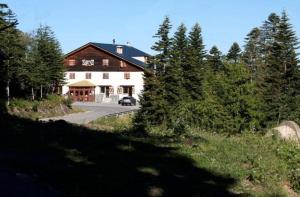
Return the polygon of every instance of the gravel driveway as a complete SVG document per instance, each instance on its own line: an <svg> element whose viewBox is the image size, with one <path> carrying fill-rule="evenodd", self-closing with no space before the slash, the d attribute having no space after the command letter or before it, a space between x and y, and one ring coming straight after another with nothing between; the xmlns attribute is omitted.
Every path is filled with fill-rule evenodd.
<svg viewBox="0 0 300 197"><path fill-rule="evenodd" d="M97 118L113 114L118 113L135 110L139 108L139 106L122 106L117 104L103 103L86 103L76 102L72 104L74 105L72 106L85 110L85 112L70 114L63 116L41 119L42 121L57 120L64 120L71 123L82 124L84 124L97 119Z"/></svg>

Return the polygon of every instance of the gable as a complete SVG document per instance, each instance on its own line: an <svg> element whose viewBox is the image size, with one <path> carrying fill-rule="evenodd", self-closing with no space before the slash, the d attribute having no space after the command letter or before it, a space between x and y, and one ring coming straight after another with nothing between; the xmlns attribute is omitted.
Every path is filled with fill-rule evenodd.
<svg viewBox="0 0 300 197"><path fill-rule="evenodd" d="M133 72L142 71L145 69L141 66L145 64L140 61L136 61L120 56L116 55L111 52L94 45L90 43L83 46L66 55L64 62L65 67L69 71L120 71L129 72L127 71ZM82 64L86 60L87 60L94 65L85 66ZM103 65L103 59L108 59L109 63L108 66ZM75 64L72 66L69 65L69 60L75 61ZM121 64L126 66L121 67Z"/></svg>

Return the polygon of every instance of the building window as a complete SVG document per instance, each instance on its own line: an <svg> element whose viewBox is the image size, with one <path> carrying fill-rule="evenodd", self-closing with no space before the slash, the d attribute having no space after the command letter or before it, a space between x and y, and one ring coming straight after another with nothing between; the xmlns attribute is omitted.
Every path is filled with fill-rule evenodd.
<svg viewBox="0 0 300 197"><path fill-rule="evenodd" d="M75 73L69 73L69 79L75 79Z"/></svg>
<svg viewBox="0 0 300 197"><path fill-rule="evenodd" d="M103 59L102 62L103 66L109 66L109 59Z"/></svg>
<svg viewBox="0 0 300 197"><path fill-rule="evenodd" d="M130 79L130 73L124 73L124 79Z"/></svg>
<svg viewBox="0 0 300 197"><path fill-rule="evenodd" d="M119 54L123 54L123 47L121 46L117 46L116 52Z"/></svg>
<svg viewBox="0 0 300 197"><path fill-rule="evenodd" d="M94 59L89 60L83 59L82 62L82 66L94 66L95 61L94 60Z"/></svg>
<svg viewBox="0 0 300 197"><path fill-rule="evenodd" d="M127 66L126 62L125 62L121 60L120 62L120 66L121 68L126 67L127 67Z"/></svg>
<svg viewBox="0 0 300 197"><path fill-rule="evenodd" d="M76 64L76 60L74 59L69 59L68 61L68 65L71 66L75 66Z"/></svg>
<svg viewBox="0 0 300 197"><path fill-rule="evenodd" d="M128 94L129 92L129 88L131 87L127 86L123 86L123 92L124 94Z"/></svg>
<svg viewBox="0 0 300 197"><path fill-rule="evenodd" d="M105 89L106 87L105 86L101 86L100 89L100 93L105 93Z"/></svg>
<svg viewBox="0 0 300 197"><path fill-rule="evenodd" d="M91 73L86 73L86 79L91 79Z"/></svg>
<svg viewBox="0 0 300 197"><path fill-rule="evenodd" d="M109 79L109 73L103 73L103 79Z"/></svg>

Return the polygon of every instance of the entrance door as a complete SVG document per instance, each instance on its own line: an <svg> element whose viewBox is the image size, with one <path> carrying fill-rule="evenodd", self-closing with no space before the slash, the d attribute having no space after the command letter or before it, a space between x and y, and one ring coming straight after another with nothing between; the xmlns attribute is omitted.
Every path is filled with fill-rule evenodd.
<svg viewBox="0 0 300 197"><path fill-rule="evenodd" d="M106 98L109 98L110 91L109 86L105 86L105 92Z"/></svg>
<svg viewBox="0 0 300 197"><path fill-rule="evenodd" d="M71 96L72 100L75 101L79 101L94 102L95 100L95 88L93 87L71 87L69 92L69 96Z"/></svg>
<svg viewBox="0 0 300 197"><path fill-rule="evenodd" d="M128 92L129 96L132 96L132 87L130 85Z"/></svg>

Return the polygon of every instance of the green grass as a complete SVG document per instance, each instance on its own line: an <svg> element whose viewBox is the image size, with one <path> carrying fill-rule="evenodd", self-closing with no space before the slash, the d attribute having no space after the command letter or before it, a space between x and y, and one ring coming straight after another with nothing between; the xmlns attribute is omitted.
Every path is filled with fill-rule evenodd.
<svg viewBox="0 0 300 197"><path fill-rule="evenodd" d="M76 109L78 108L73 109L69 100L57 95L49 95L46 99L33 101L24 99L15 99L11 100L10 104L8 107L8 111L10 114L25 118L29 118L35 120L35 119L51 117L64 115L66 114L79 112L82 110Z"/></svg>
<svg viewBox="0 0 300 197"><path fill-rule="evenodd" d="M132 115L121 115L123 116L116 117L116 116L100 118L94 121L93 121L87 125L88 127L104 131L109 132L114 132L121 133L126 132L132 130Z"/></svg>
<svg viewBox="0 0 300 197"><path fill-rule="evenodd" d="M79 126L60 121L44 123L5 114L0 121L0 172L6 169L12 174L23 174L24 183L33 182L42 194L49 187L65 196L74 196L78 197L89 196L294 196L299 196L296 192L299 187L299 174L300 152L299 145L282 141L276 138L268 138L258 134L248 133L230 136L226 134L203 132L192 130L181 136L174 136L171 131L165 131L155 128L148 133L132 130L132 116L111 117L99 119L86 126ZM32 196L24 191L22 195ZM21 191L16 188L16 192Z"/></svg>
<svg viewBox="0 0 300 197"><path fill-rule="evenodd" d="M149 135L153 137L143 138L139 139L143 141L152 143L158 146L170 147L175 148L177 152L195 161L197 166L214 172L223 176L231 177L239 181L231 189L237 193L248 193L257 196L288 196L293 194L300 189L299 185L300 177L299 169L300 157L300 146L292 142L288 142L275 138L266 137L262 134L246 133L228 136L227 134L214 133L195 130L191 130L186 134L182 136L172 136L171 132L165 131L160 133L156 127ZM92 123L95 129L101 124L101 128L109 127L111 131L116 130L123 126L123 131L126 131L126 128L131 128L131 117L126 116L119 118L109 118L105 119L101 118Z"/></svg>

